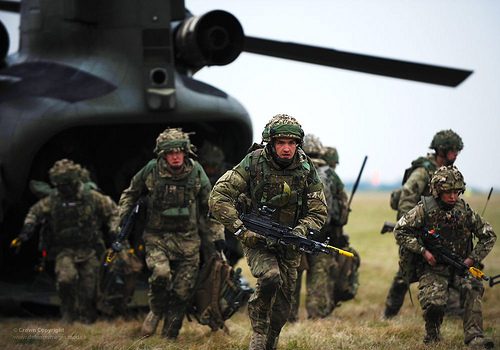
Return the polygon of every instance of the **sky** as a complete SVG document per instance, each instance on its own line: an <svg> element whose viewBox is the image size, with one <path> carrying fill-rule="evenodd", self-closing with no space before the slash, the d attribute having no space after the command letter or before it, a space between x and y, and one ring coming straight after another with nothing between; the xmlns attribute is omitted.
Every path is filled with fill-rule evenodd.
<svg viewBox="0 0 500 350"><path fill-rule="evenodd" d="M325 145L337 147L340 157L338 173L345 182L356 180L364 155L369 156L362 179L376 184L400 181L404 171L414 159L429 152L428 147L436 131L451 128L461 136L465 146L456 163L463 174L468 185L486 191L492 186L500 192L500 2L493 0L422 0L418 1L400 0L343 0L300 0L247 1L229 0L186 0L186 7L197 16L216 9L226 10L237 17L247 35L319 46L357 53L472 70L473 74L457 88L451 88L378 76L245 53L228 66L203 68L195 77L226 92L240 101L250 114L254 127L254 139L259 142L263 126L276 113L290 114L298 119L306 133L316 134ZM1 13L2 21L7 24L11 35L17 35L17 16ZM16 44L11 42L11 53L17 49Z"/></svg>

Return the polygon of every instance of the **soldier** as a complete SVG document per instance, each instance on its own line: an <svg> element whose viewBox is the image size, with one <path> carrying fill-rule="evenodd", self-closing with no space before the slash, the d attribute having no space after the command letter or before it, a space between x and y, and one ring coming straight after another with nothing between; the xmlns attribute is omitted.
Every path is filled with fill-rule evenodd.
<svg viewBox="0 0 500 350"><path fill-rule="evenodd" d="M187 304L194 288L200 264L200 244L209 245L215 239L219 240L216 244L220 250L222 237L213 237L216 223L207 219L208 209L208 198L211 187L210 183L201 165L189 157L192 153L189 135L178 128L168 128L157 137L155 151L157 158L152 160L133 177L129 186L122 194L119 202L120 216L122 221L142 195L146 197L147 211L143 236L146 249L146 263L151 273L149 280L149 300L150 310L142 326L142 335L147 336L154 334L160 320L164 318L162 335L170 339L177 339L186 312Z"/></svg>
<svg viewBox="0 0 500 350"><path fill-rule="evenodd" d="M95 321L96 315L96 299L99 263L98 257L104 250L103 228L106 227L111 234L115 234L117 227L117 209L115 204L107 197L85 186L82 181L82 168L70 160L63 159L56 162L49 172L50 181L56 188L31 207L27 215L20 235L17 241L12 241L14 246L29 239L33 234L38 224L45 220L49 223L50 227L46 243L49 254L55 256L56 285L61 301L61 313L63 322L71 322L77 319L85 323L91 323Z"/></svg>
<svg viewBox="0 0 500 350"><path fill-rule="evenodd" d="M221 148L205 140L198 152L198 158L206 173L209 178L211 184L215 184L218 179L230 168L228 164L224 162L225 158L224 153ZM229 264L234 267L243 256L243 250L240 242L235 238L233 234L228 231L221 225L221 229L225 231L220 235L224 235L226 246L224 250L225 255Z"/></svg>
<svg viewBox="0 0 500 350"><path fill-rule="evenodd" d="M294 296L288 321L293 322L298 321L298 313L300 302L300 298L301 282L303 271L307 269L306 290L306 307L308 318L314 319L323 318L329 315L334 307L333 298L333 285L330 281L330 271L335 260L332 256L325 254L319 254L311 255L302 253L302 261L298 271L298 276ZM325 197L328 208L328 216L325 224L320 233L313 238L318 241L324 242L330 238L329 233L325 229L332 219L333 199L330 190L333 184L328 183L332 180L325 174L329 168L325 160L320 158L324 151L323 146L319 138L311 134L307 134L304 138L302 149L311 159L316 168L319 177L323 185Z"/></svg>
<svg viewBox="0 0 500 350"><path fill-rule="evenodd" d="M464 200L459 198L465 190L465 183L462 175L455 166L442 166L432 176L430 187L432 196L423 197L421 201L398 221L394 231L398 244L413 253L421 255L416 267L416 272L419 283L419 300L423 311L426 333L423 343L431 343L440 341L440 330L448 297L448 290L452 285L463 293L465 302L465 311L463 319L464 335L464 342L472 348L493 348L493 342L483 337L482 304L482 297L484 290L482 283L476 278L460 277L459 272L439 260L439 256L432 254L422 242L421 235L425 232L439 235L442 245L460 258L467 267L477 266L491 250L496 240L496 236L491 226L472 210ZM402 265L403 274L409 273L405 269L414 267ZM476 246L472 247L473 237L478 240Z"/></svg>
<svg viewBox="0 0 500 350"><path fill-rule="evenodd" d="M403 179L403 185L402 189L394 192L391 196L391 206L398 211L397 216L398 220L406 213L417 204L421 196L425 196L430 195L430 180L433 173L438 167L442 166L453 165L459 153L463 148L463 143L460 136L450 129L439 131L433 138L430 147L436 153L429 154L425 157L421 157L412 162L411 167L406 170ZM393 281L386 299L384 318L390 318L396 316L401 308L406 293L409 287L409 282L404 279L399 268L393 280ZM400 251L400 256L405 253Z"/></svg>
<svg viewBox="0 0 500 350"><path fill-rule="evenodd" d="M235 204L240 194L245 194L250 200L250 210L256 212L260 206L265 205L275 210L272 216L277 223L292 227L295 234L305 236L309 229L319 230L323 225L326 218L326 205L321 183L312 162L299 148L304 135L301 125L292 117L282 114L277 116L269 131L270 140L265 147L251 152L237 165L222 176L212 190L209 201L211 213L231 232L235 234L244 246L244 252L252 274L257 280L256 291L249 300L248 309L253 331L250 341L250 349L276 349L280 332L287 320L297 277L297 271L300 261L300 252L292 246L277 245L244 227Z"/></svg>
<svg viewBox="0 0 500 350"><path fill-rule="evenodd" d="M349 240L349 236L345 233L343 228L347 223L350 210L348 207L348 196L344 189L344 184L336 172L336 167L339 162L339 157L337 149L333 147L326 147L322 155L329 167L325 171L325 175L328 179L328 183L330 187L329 191L332 195L330 210L331 221L323 229L330 238L332 245L343 249L349 251L354 254L354 258L347 258L341 255L333 256L333 260L330 271L330 280L333 285L330 289L333 293L332 297L334 306L339 302L353 299L357 292L359 285L359 275L358 271L360 264L360 257L358 253L354 248L350 247Z"/></svg>

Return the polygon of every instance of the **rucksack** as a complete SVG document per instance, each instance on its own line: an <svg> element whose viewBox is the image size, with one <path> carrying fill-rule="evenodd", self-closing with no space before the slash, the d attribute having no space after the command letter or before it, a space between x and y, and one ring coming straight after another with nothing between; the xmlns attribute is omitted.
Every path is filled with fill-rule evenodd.
<svg viewBox="0 0 500 350"><path fill-rule="evenodd" d="M188 319L192 316L202 325L208 325L213 331L223 328L225 320L229 319L238 309L246 303L253 292L253 289L243 284L241 280L241 268L234 270L220 254L213 254L202 266L199 272L193 296L187 313Z"/></svg>
<svg viewBox="0 0 500 350"><path fill-rule="evenodd" d="M390 197L390 207L394 210L398 210L398 207L402 191L402 187L406 182L415 169L422 167L424 167L427 171L431 171L435 170L435 166L428 157L419 157L411 163L411 166L405 170L402 181L401 187L391 192Z"/></svg>

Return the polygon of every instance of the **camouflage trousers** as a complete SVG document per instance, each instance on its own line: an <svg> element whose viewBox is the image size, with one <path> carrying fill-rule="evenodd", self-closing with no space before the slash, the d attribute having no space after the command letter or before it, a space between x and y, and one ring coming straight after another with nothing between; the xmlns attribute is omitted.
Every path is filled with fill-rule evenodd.
<svg viewBox="0 0 500 350"><path fill-rule="evenodd" d="M93 322L97 316L96 311L96 304L99 262L96 256L96 252L91 249L64 249L57 254L55 261L56 285L61 302L61 313L64 318L70 320L77 318L85 322Z"/></svg>
<svg viewBox="0 0 500 350"><path fill-rule="evenodd" d="M398 314L404 302L405 296L409 289L409 285L403 276L402 268L399 268L394 277L385 302L385 314L388 318ZM458 291L456 286L450 286L446 310L448 314L456 315L461 314L462 310L460 297L460 292Z"/></svg>
<svg viewBox="0 0 500 350"><path fill-rule="evenodd" d="M334 305L332 297L333 293L334 283L330 277L330 271L332 267L336 262L330 255L324 254L311 255L307 254L303 254L301 259L305 260L305 264L300 264L306 266L307 270L306 285L306 307L308 318L323 318L327 316L332 312ZM300 268L298 272L298 276L292 302L291 311L288 320L292 322L298 320L298 313L300 302L300 293L302 282L302 277L304 269Z"/></svg>
<svg viewBox="0 0 500 350"><path fill-rule="evenodd" d="M245 246L243 248L251 273L257 280L256 288L248 303L248 310L253 330L258 333L267 335L269 333L278 335L288 318L292 301L292 297L297 278L297 269L300 263L301 253L295 250L291 247L280 246L269 248L265 247L249 248Z"/></svg>
<svg viewBox="0 0 500 350"><path fill-rule="evenodd" d="M99 282L99 289L97 307L102 313L108 316L125 315L127 310L127 305L130 301L134 293L137 278L142 269L143 265L142 261L133 253L131 253L124 249L120 253L116 254L112 262L104 267L104 262L107 254L105 254L102 260Z"/></svg>
<svg viewBox="0 0 500 350"><path fill-rule="evenodd" d="M353 258L340 255L328 256L332 261L329 274L332 285L329 289L332 293L331 296L333 303L332 310L338 302L350 300L354 298L359 287L359 274L358 270L360 265L360 257L357 251L351 247L343 247L341 248L354 254Z"/></svg>
<svg viewBox="0 0 500 350"><path fill-rule="evenodd" d="M151 272L149 279L149 290L148 297L151 311L157 315L165 315L165 321L164 329L173 328L168 333L174 337L182 325L182 321L186 311L187 303L192 294L195 285L198 272L200 259L199 252L193 255L179 256L180 250L176 248L171 249L171 242L167 235L164 237L153 235L144 235L146 250L146 263L148 268Z"/></svg>
<svg viewBox="0 0 500 350"><path fill-rule="evenodd" d="M438 328L442 321L442 317L449 297L449 288L454 287L464 296L464 313L463 318L464 340L466 344L475 337L483 337L482 304L482 297L484 293L484 288L481 282L473 278L462 278L457 276L449 277L451 275L428 270L419 277L419 292L418 296L420 304L423 310L423 315L426 322L433 322L431 312L438 310L442 310L438 322Z"/></svg>

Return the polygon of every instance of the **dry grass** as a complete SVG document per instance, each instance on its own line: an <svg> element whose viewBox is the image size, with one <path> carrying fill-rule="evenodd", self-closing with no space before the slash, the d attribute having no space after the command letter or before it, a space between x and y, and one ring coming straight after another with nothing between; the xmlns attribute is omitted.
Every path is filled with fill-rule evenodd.
<svg viewBox="0 0 500 350"><path fill-rule="evenodd" d="M393 220L396 214L388 208L388 194L364 193L355 198L349 224L346 228L350 235L353 246L360 252L362 260L360 272L361 285L356 299L342 305L328 318L317 321L305 320L305 310L301 307L300 322L286 326L280 340L279 348L288 350L301 349L428 349L422 344L423 322L416 297L416 286L411 286L415 306L407 299L400 315L391 321L381 320L385 297L397 264L397 250L393 238L389 235L382 236L378 233L384 220ZM67 326L56 320L34 319L1 319L0 340L3 348L14 349L205 349L247 349L251 330L247 315L243 310L226 323L230 334L221 331L213 333L206 327L193 322L186 322L177 341L171 342L157 336L146 339L140 339L139 331L142 319L130 320L100 321L90 326L79 324ZM500 285L496 289L487 287L483 301L484 322L486 334L494 339L496 344L500 344L500 334L497 328L500 318ZM443 327L443 341L432 349L464 349L461 320L454 318L446 318ZM498 231L500 227L500 196L492 196L485 217ZM497 245L485 261L487 274L494 275L500 273L500 249ZM485 196L471 196L468 200L472 207L480 212L484 207ZM48 335L41 331L62 329L59 334ZM248 273L243 261L244 272Z"/></svg>

